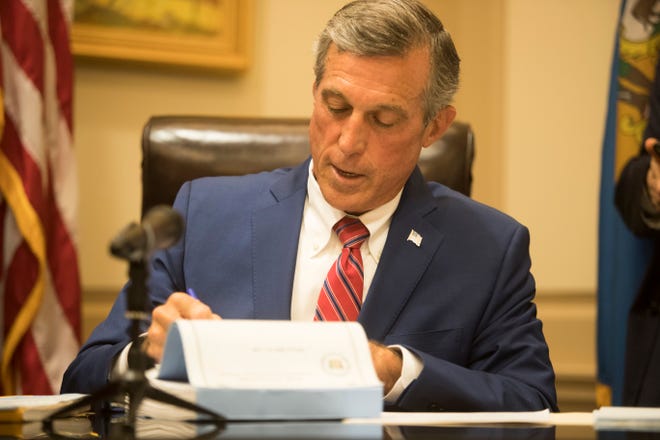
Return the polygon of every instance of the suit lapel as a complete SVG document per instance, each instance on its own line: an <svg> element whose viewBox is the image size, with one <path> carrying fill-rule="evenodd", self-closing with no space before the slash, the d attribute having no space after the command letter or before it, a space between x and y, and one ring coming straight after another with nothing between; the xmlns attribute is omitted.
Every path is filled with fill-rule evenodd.
<svg viewBox="0 0 660 440"><path fill-rule="evenodd" d="M285 175L270 188L272 203L254 211L252 218L252 242L254 269L254 301L255 319L290 319L291 297L301 222L305 199L309 163L309 159Z"/></svg>
<svg viewBox="0 0 660 440"><path fill-rule="evenodd" d="M432 197L418 169L417 168L407 183L398 208L393 216L388 235L376 272L358 320L363 326L370 339L383 340L408 300L419 280L426 270L443 239L443 234L424 218L436 208Z"/></svg>
<svg viewBox="0 0 660 440"><path fill-rule="evenodd" d="M362 323L369 337L382 340L397 318L441 243L443 235L424 218L435 209L432 197L420 172L417 168L406 185L401 201L394 215L380 261L358 321ZM306 192L309 160L286 174L271 187L270 194L272 202L254 211L252 218L252 242L254 269L254 307L256 319L290 319L291 297L299 237ZM422 239L418 247L414 239L408 239L413 229Z"/></svg>

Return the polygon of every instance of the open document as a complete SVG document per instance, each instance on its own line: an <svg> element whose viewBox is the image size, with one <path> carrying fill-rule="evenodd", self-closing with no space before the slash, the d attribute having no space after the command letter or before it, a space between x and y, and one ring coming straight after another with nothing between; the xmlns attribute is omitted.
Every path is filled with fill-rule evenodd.
<svg viewBox="0 0 660 440"><path fill-rule="evenodd" d="M152 385L216 412L231 420L262 420L341 419L351 417L379 417L382 410L382 386L375 373L366 336L361 326L354 322L307 322L240 320L181 320L174 323L169 331L162 362L158 370L149 373ZM157 418L194 418L193 413L173 409L157 402L144 401L140 413Z"/></svg>

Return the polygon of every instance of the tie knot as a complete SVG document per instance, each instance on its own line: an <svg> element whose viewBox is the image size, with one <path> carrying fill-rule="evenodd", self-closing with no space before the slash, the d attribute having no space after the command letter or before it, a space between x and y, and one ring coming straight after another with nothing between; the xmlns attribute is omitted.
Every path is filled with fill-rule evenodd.
<svg viewBox="0 0 660 440"><path fill-rule="evenodd" d="M345 216L333 226L333 229L338 236L344 247L353 248L359 248L369 235L369 231L360 220L354 217Z"/></svg>

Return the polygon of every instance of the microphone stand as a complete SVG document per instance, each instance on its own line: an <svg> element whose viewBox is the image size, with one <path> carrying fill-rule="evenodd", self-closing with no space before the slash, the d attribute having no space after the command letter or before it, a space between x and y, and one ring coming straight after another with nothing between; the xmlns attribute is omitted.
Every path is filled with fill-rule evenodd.
<svg viewBox="0 0 660 440"><path fill-rule="evenodd" d="M43 420L42 425L44 432L54 437L62 437L53 430L53 420L67 417L82 409L94 407L103 402L117 402L126 404L125 416L121 428L120 438L135 438L135 434L137 411L143 399L148 398L180 408L193 411L207 417L195 420L199 423L214 423L219 431L224 429L226 418L212 411L151 386L145 374L150 360L138 342L140 335L140 323L149 319L149 314L145 311L148 299L147 290L147 284L148 274L146 258L141 254L139 258L129 258L129 273L130 283L127 293L127 305L126 318L130 320L130 337L133 342L128 353L128 370L118 378L112 380L99 390L73 403L62 408Z"/></svg>

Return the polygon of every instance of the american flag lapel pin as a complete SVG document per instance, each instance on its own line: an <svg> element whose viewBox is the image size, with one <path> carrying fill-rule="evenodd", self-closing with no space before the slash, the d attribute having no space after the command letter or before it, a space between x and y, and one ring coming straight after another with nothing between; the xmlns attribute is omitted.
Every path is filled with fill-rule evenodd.
<svg viewBox="0 0 660 440"><path fill-rule="evenodd" d="M418 247L420 247L423 238L418 232L413 229L411 229L410 233L407 239L407 241L409 241L413 243Z"/></svg>

